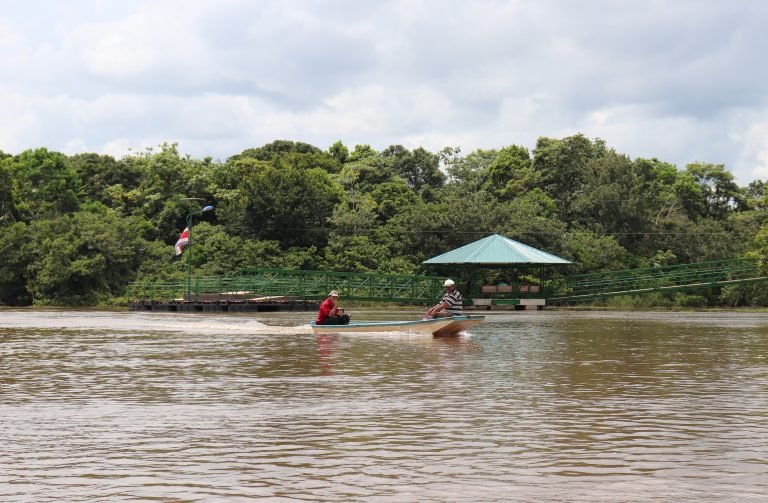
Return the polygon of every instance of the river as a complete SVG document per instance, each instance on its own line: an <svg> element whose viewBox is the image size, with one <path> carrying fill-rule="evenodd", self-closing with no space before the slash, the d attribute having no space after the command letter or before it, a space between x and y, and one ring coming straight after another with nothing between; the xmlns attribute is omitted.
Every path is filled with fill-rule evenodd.
<svg viewBox="0 0 768 503"><path fill-rule="evenodd" d="M523 501L527 502L766 501L768 490L768 313L624 313L551 311L490 313L484 322L459 338L435 339L406 334L314 336L307 324L313 313L195 314L3 309L0 320L0 501L159 501L163 502L272 501ZM354 319L389 318L393 315L356 311ZM417 320L416 311L397 316Z"/></svg>

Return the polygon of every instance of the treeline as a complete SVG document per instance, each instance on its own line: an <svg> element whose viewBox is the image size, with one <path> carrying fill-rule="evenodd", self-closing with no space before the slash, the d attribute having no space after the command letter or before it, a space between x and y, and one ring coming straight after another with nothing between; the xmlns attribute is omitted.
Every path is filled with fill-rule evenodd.
<svg viewBox="0 0 768 503"><path fill-rule="evenodd" d="M759 180L740 188L723 165L695 163L683 169L656 159L630 159L599 140L577 135L561 139L540 138L532 152L516 144L499 150L476 150L465 155L455 147L436 152L393 145L379 152L365 144L350 149L339 141L326 150L305 143L282 140L244 151L222 162L180 155L175 144L119 158L88 153L69 156L42 148L11 155L0 153L0 303L8 305L94 305L121 301L129 282L136 280L179 280L185 277L186 261L172 250L189 214L210 203L216 210L193 217L193 270L196 275L233 275L246 266L396 273L425 273L421 261L495 232L574 261L573 273L734 258L750 254L768 257L768 201L765 184ZM733 305L767 303L761 288L726 289L716 301Z"/></svg>

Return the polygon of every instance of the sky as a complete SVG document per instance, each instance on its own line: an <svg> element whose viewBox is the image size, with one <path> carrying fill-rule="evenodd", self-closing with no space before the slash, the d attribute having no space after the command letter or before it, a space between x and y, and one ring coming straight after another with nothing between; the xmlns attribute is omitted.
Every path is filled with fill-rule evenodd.
<svg viewBox="0 0 768 503"><path fill-rule="evenodd" d="M657 158L683 168L694 161L725 165L740 185L768 178L768 3L763 0L243 0L56 0L0 0L0 150L12 154L41 147L69 154L97 152L117 157L176 141L182 154L219 160L278 139L303 141L324 149L340 140L351 149L365 143L378 150L394 144L436 152L446 146L460 147L463 154L519 144L533 151L538 137L560 138L579 133L604 140L608 146L632 158Z"/></svg>

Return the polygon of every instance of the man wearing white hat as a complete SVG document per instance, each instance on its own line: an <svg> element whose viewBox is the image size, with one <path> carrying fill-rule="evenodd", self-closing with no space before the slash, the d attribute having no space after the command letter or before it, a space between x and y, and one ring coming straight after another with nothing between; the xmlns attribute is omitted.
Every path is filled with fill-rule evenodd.
<svg viewBox="0 0 768 503"><path fill-rule="evenodd" d="M327 297L321 304L318 312L318 316L316 322L317 325L345 325L349 324L350 316L344 313L344 310L338 307L338 300L339 294L337 290L332 290Z"/></svg>
<svg viewBox="0 0 768 503"><path fill-rule="evenodd" d="M440 318L452 316L461 316L463 313L463 308L462 304L463 300L462 296L458 290L456 289L454 281L450 279L446 279L444 283L445 294L437 305L429 309L426 313L425 317L430 318Z"/></svg>

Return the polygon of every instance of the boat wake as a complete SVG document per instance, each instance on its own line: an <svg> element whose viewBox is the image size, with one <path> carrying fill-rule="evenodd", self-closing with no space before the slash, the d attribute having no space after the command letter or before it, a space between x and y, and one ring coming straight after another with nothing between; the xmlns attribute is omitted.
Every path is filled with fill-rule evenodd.
<svg viewBox="0 0 768 503"><path fill-rule="evenodd" d="M281 326L269 325L253 319L215 319L165 313L143 313L91 312L56 310L5 310L0 318L0 328L34 328L45 330L66 332L71 331L108 331L113 333L132 334L139 332L161 332L200 335L213 334L297 335L312 334L309 324L294 326Z"/></svg>

